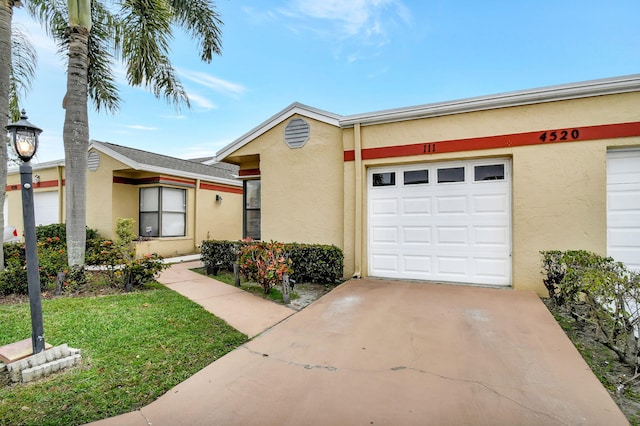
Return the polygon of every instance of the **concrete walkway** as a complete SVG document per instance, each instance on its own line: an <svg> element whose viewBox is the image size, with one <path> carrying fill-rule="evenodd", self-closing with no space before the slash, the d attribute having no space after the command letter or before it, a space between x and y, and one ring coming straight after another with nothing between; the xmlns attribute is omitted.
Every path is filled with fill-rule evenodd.
<svg viewBox="0 0 640 426"><path fill-rule="evenodd" d="M626 419L535 294L508 290L377 280L352 280L342 285L293 316L286 308L274 304L272 324L265 323L254 299L236 297L232 289L205 290L199 287L216 286L215 281L187 273L188 265L176 265L162 275L164 283L212 309L215 314L245 328L244 332L254 336L255 330L269 329L244 345L211 364L149 405L137 411L101 421L96 425L398 425L627 425ZM245 326L254 320L260 324Z"/></svg>
<svg viewBox="0 0 640 426"><path fill-rule="evenodd" d="M191 261L189 262L175 263L161 274L158 281L175 291L194 301L223 320L236 329L250 337L254 337L297 312L297 311L261 298L238 288L215 280L189 270L202 265L200 261Z"/></svg>

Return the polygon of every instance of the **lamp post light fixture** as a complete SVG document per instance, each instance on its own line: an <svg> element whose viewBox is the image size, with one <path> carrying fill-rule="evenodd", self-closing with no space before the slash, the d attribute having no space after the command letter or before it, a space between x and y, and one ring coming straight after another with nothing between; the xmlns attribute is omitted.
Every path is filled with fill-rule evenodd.
<svg viewBox="0 0 640 426"><path fill-rule="evenodd" d="M39 266L36 241L33 193L31 158L35 155L38 147L38 137L42 130L30 123L27 119L26 113L23 109L20 120L6 126L7 133L16 154L22 161L20 168L22 204L27 270L28 290L30 305L32 328L32 340L33 354L45 351L44 329L42 316L41 293L39 274Z"/></svg>

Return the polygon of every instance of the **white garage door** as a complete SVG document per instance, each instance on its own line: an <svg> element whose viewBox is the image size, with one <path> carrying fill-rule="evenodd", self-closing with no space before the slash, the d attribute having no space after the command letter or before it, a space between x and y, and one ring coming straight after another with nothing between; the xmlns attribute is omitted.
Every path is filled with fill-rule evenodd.
<svg viewBox="0 0 640 426"><path fill-rule="evenodd" d="M607 254L616 260L623 262L633 270L640 271L640 149L634 150L617 150L608 152L607 157Z"/></svg>
<svg viewBox="0 0 640 426"><path fill-rule="evenodd" d="M510 162L507 158L443 163L432 163L370 169L368 173L369 223L369 276L380 277L507 286L511 284L511 239Z"/></svg>
<svg viewBox="0 0 640 426"><path fill-rule="evenodd" d="M47 225L56 223L60 223L59 216L59 208L58 191L49 191L47 192L34 192L34 213L36 226L41 225Z"/></svg>

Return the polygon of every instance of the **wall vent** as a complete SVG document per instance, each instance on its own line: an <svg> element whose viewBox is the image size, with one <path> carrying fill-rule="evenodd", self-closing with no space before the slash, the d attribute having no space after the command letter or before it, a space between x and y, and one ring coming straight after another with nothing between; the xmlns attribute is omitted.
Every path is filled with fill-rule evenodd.
<svg viewBox="0 0 640 426"><path fill-rule="evenodd" d="M95 151L91 151L88 155L87 164L90 171L94 172L99 168L100 162L100 158L99 154Z"/></svg>
<svg viewBox="0 0 640 426"><path fill-rule="evenodd" d="M300 118L295 118L290 121L287 125L285 129L285 143L291 148L299 148L303 147L308 140L310 136L310 127L308 123L304 120Z"/></svg>

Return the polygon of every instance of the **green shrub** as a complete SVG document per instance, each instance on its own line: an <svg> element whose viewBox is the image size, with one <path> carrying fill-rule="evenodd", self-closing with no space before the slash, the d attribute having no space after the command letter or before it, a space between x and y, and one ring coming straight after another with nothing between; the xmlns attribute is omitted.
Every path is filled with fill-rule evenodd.
<svg viewBox="0 0 640 426"><path fill-rule="evenodd" d="M117 237L116 241L106 240L94 240L88 263L100 266L103 274L111 285L115 287L124 287L125 291L130 291L134 288L145 284L154 279L164 269L169 267L162 262L162 257L155 254L148 254L139 259L136 259L134 241L136 237L133 231L134 220L129 218L118 218L116 224L116 233Z"/></svg>
<svg viewBox="0 0 640 426"><path fill-rule="evenodd" d="M342 250L335 246L331 245L322 245L300 244L294 243L287 245L287 251L289 256L293 263L294 272L291 278L298 282L333 283L339 282L343 276L343 264L344 258Z"/></svg>
<svg viewBox="0 0 640 426"><path fill-rule="evenodd" d="M342 279L344 256L342 250L332 245L321 245L292 243L284 245L285 252L292 263L293 273L290 277L297 282L309 282L334 284ZM253 242L239 241L207 240L202 242L201 249L201 258L207 270L215 273L219 270L233 270L233 264L238 260L238 252L242 250L243 246Z"/></svg>
<svg viewBox="0 0 640 426"><path fill-rule="evenodd" d="M36 240L42 240L48 238L53 238L58 237L64 244L66 241L66 226L63 222L59 224L55 224L45 225L36 226ZM86 230L86 238L87 242L96 239L99 235L97 230L88 228Z"/></svg>
<svg viewBox="0 0 640 426"><path fill-rule="evenodd" d="M238 258L238 252L243 242L239 241L207 240L202 242L201 249L201 258L207 270L207 272L217 276L217 270L224 270L233 271L233 266L236 262Z"/></svg>
<svg viewBox="0 0 640 426"><path fill-rule="evenodd" d="M640 347L638 336L640 321L640 274L628 270L625 265L609 257L605 257L583 250L570 250L565 252L555 251L542 251L542 264L543 280L553 301L559 305L565 305L573 317L590 325L594 328L601 343L613 350L621 360L635 367L640 366L638 358Z"/></svg>
<svg viewBox="0 0 640 426"><path fill-rule="evenodd" d="M0 273L0 295L5 296L13 294L20 295L24 295L28 294L28 285L26 269L20 265L11 264L2 271Z"/></svg>

